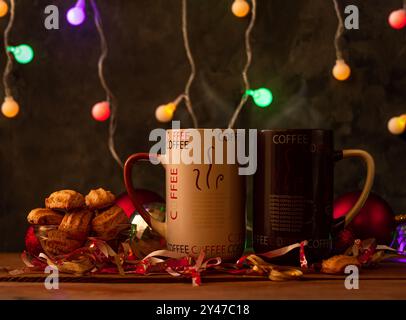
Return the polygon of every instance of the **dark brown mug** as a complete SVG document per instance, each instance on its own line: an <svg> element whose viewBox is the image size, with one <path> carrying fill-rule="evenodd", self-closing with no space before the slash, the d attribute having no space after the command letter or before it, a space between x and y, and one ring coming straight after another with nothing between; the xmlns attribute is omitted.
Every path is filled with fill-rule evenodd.
<svg viewBox="0 0 406 320"><path fill-rule="evenodd" d="M333 134L332 130L310 129L284 129L280 130L264 130L259 133L258 144L258 167L254 179L253 247L256 253L262 253L306 240L308 241L306 252L310 261L317 261L331 254L333 221L332 212L333 201L334 163L344 158L359 157L366 163L367 171L366 179L362 193L353 208L347 214L344 221L346 225L357 215L364 204L372 187L375 169L373 159L370 154L362 150L344 150L338 151L334 150ZM292 252L278 261L295 264L299 261L297 252Z"/></svg>

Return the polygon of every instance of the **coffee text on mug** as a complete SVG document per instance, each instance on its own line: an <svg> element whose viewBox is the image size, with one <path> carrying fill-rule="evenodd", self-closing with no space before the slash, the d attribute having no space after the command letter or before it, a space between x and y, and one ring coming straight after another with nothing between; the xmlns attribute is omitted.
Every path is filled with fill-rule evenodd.
<svg viewBox="0 0 406 320"><path fill-rule="evenodd" d="M161 128L153 129L150 133L149 140L157 142L150 148L150 154L159 156L150 158L151 163L156 164L212 164L238 164L238 175L253 175L257 169L257 129L204 129L202 135L201 130L193 129L180 129L180 121L172 121L172 133L169 138L166 130ZM168 150L172 151L170 155L165 152ZM226 147L224 148L224 142L226 142Z"/></svg>

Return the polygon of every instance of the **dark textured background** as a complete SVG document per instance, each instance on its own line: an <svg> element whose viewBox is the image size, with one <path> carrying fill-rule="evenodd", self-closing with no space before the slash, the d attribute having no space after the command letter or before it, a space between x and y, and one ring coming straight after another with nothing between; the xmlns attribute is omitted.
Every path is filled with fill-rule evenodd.
<svg viewBox="0 0 406 320"><path fill-rule="evenodd" d="M335 129L337 147L365 148L375 156L377 168L374 190L388 200L397 212L406 210L405 170L406 142L387 133L386 123L391 116L406 112L406 30L394 31L386 23L389 12L401 6L401 0L342 1L346 4L357 4L360 9L360 30L346 32L346 53L353 72L352 80L342 83L336 81L329 75L335 60L333 39L337 24L332 1L322 0L258 0L258 19L252 38L254 56L249 75L253 87L264 86L271 88L276 99L270 108L260 109L248 103L240 117L238 127L263 128L305 128L318 127ZM31 208L42 206L44 197L56 189L72 188L86 193L91 187L104 186L116 192L124 190L121 171L110 155L107 146L107 123L96 123L90 116L90 108L95 102L105 99L98 80L96 66L99 50L98 37L89 13L86 23L79 27L70 27L63 16L73 1L18 0L15 25L10 40L14 44L27 42L35 48L36 59L28 65L16 65L13 74L14 94L22 109L18 118L10 121L0 116L0 251L22 250L27 213ZM106 68L108 80L119 101L117 139L117 148L122 159L136 151L149 150L148 133L159 125L154 118L155 107L176 97L182 89L190 71L182 43L180 19L181 5L179 0L111 0L99 2L110 50ZM195 108L202 127L225 127L238 101L242 89L241 70L245 61L243 35L249 19L238 19L230 13L231 0L189 0L189 19L191 44L198 70L191 92ZM336 165L336 195L358 188L362 184L363 169L361 163L349 160ZM162 190L162 171L150 165L139 170L136 185ZM43 25L45 4L57 4L61 12L61 30L46 31ZM175 114L185 128L192 124L183 106ZM0 53L0 68L4 69L5 55ZM4 30L8 17L0 20L0 29Z"/></svg>

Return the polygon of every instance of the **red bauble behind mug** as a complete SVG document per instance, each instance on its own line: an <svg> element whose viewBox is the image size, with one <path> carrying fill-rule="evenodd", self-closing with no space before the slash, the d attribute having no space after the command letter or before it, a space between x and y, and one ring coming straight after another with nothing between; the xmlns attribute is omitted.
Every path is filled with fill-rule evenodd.
<svg viewBox="0 0 406 320"><path fill-rule="evenodd" d="M369 197L360 212L348 226L346 229L351 231L355 237L360 239L375 238L379 244L390 244L392 237L392 233L395 227L394 216L392 209L386 201L376 194L370 193ZM355 203L360 195L360 191L345 194L337 198L334 203L333 213L334 219L340 218L346 214Z"/></svg>
<svg viewBox="0 0 406 320"><path fill-rule="evenodd" d="M150 203L157 202L164 203L165 201L161 196L154 192L144 189L136 189L137 200L143 205L146 205ZM124 192L117 197L116 201L116 205L117 205L123 209L129 219L132 216L135 210L135 207L132 201L126 192Z"/></svg>

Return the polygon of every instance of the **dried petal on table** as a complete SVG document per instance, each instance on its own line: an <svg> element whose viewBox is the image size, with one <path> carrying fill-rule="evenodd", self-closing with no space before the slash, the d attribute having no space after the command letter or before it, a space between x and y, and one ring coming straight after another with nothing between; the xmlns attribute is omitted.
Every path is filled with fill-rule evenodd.
<svg viewBox="0 0 406 320"><path fill-rule="evenodd" d="M361 265L357 258L358 257L342 255L337 255L325 260L324 261L323 259L321 272L323 273L332 274L340 274L344 273L345 267L349 265L354 265L358 267Z"/></svg>

